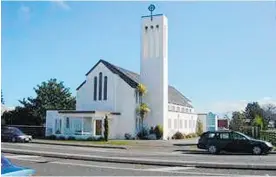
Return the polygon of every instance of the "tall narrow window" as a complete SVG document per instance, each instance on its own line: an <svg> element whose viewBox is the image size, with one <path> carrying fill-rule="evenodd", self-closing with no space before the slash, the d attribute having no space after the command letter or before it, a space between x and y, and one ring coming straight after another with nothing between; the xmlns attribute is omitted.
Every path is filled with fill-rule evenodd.
<svg viewBox="0 0 276 177"><path fill-rule="evenodd" d="M66 128L70 128L70 122L68 121L70 121L68 116L66 119Z"/></svg>
<svg viewBox="0 0 276 177"><path fill-rule="evenodd" d="M100 71L99 76L99 98L97 99L102 100L102 74Z"/></svg>
<svg viewBox="0 0 276 177"><path fill-rule="evenodd" d="M97 78L95 75L94 80L94 99L96 102L97 98Z"/></svg>
<svg viewBox="0 0 276 177"><path fill-rule="evenodd" d="M104 78L104 100L107 100L107 83L108 79L106 75Z"/></svg>

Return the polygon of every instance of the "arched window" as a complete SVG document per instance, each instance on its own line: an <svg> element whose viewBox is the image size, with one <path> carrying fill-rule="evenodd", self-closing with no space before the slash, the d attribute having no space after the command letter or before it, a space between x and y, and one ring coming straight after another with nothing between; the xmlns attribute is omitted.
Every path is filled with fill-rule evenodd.
<svg viewBox="0 0 276 177"><path fill-rule="evenodd" d="M96 102L97 98L97 78L95 75L94 80L94 99Z"/></svg>
<svg viewBox="0 0 276 177"><path fill-rule="evenodd" d="M107 100L107 83L108 79L106 75L104 78L104 100Z"/></svg>
<svg viewBox="0 0 276 177"><path fill-rule="evenodd" d="M102 100L102 74L100 71L99 76L99 98L97 99Z"/></svg>
<svg viewBox="0 0 276 177"><path fill-rule="evenodd" d="M68 116L66 119L66 128L70 128L70 122L68 121L70 121Z"/></svg>

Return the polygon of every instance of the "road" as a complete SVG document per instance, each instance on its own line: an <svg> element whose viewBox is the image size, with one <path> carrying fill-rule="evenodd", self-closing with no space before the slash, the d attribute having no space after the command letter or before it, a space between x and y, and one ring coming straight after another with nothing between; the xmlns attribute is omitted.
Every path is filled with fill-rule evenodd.
<svg viewBox="0 0 276 177"><path fill-rule="evenodd" d="M142 150L141 151L135 150L107 149L103 148L93 148L68 146L50 145L46 145L31 143L1 143L2 148L19 149L28 150L50 152L65 153L79 155L77 154L83 155L87 155L107 157L120 157L140 159L153 159L185 161L196 162L204 162L233 163L268 164L276 164L276 154L270 154L266 156L242 155L221 155L199 154L190 154L185 151L182 151L182 147L178 147L178 149L173 150L169 152L169 151L164 152L160 151Z"/></svg>
<svg viewBox="0 0 276 177"><path fill-rule="evenodd" d="M18 155L14 154L9 154L3 153L8 158L14 163L21 166L29 167L35 169L37 173L36 175L43 176L108 176L187 176L230 176L245 175L268 176L276 176L276 171L244 170L211 169L190 167L173 167L159 166L137 165L131 164L109 163L97 162L72 160L64 159L48 158L37 156Z"/></svg>

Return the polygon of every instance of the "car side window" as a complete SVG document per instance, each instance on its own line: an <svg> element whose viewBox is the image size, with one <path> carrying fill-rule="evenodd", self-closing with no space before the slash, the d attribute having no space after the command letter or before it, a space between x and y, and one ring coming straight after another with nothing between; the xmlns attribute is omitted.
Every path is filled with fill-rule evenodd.
<svg viewBox="0 0 276 177"><path fill-rule="evenodd" d="M227 132L223 132L222 134L221 132L219 137L220 139L229 140L230 138L230 134Z"/></svg>
<svg viewBox="0 0 276 177"><path fill-rule="evenodd" d="M244 140L247 139L243 136L237 133L233 133L232 136L234 140Z"/></svg>
<svg viewBox="0 0 276 177"><path fill-rule="evenodd" d="M209 139L211 139L215 138L215 133L209 133L208 136Z"/></svg>

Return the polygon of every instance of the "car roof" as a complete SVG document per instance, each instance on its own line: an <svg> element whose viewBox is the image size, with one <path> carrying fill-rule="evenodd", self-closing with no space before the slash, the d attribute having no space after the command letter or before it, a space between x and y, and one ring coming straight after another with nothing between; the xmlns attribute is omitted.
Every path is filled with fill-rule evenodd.
<svg viewBox="0 0 276 177"><path fill-rule="evenodd" d="M236 132L232 130L218 130L216 131L208 131L205 133L223 133L228 132L228 133L232 132Z"/></svg>

